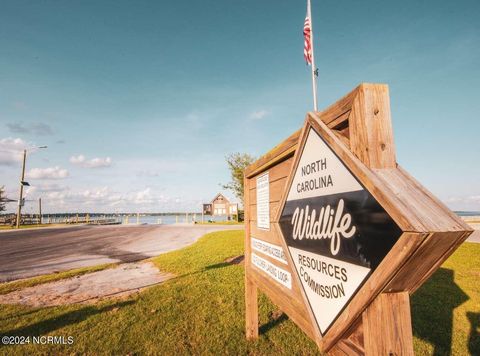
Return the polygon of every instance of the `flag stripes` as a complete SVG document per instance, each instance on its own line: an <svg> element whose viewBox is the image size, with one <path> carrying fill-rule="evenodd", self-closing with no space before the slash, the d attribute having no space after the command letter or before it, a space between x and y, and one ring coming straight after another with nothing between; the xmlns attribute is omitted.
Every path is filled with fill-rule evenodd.
<svg viewBox="0 0 480 356"><path fill-rule="evenodd" d="M311 28L310 19L307 14L305 19L303 32L304 36L304 57L307 64L307 65L311 65L312 63L312 54L311 33Z"/></svg>

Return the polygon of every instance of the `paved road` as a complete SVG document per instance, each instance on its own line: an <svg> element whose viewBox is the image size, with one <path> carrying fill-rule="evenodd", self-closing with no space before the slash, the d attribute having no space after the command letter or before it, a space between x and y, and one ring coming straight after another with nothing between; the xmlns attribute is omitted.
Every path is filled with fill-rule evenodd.
<svg viewBox="0 0 480 356"><path fill-rule="evenodd" d="M33 230L17 230L0 233L0 282L23 278L76 268L114 262L129 262L147 258L191 244L204 234L214 231L244 228L240 226L203 225L140 225L128 226L116 225L114 226L82 226L59 228L44 228Z"/></svg>

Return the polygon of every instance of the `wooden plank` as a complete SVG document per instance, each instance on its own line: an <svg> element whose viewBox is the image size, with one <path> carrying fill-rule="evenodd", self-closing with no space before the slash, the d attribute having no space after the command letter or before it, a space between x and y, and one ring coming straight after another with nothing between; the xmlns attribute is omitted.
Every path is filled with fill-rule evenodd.
<svg viewBox="0 0 480 356"><path fill-rule="evenodd" d="M339 140L344 144L346 148L350 148L350 143L349 139L344 136L340 131L334 130L332 130L332 131Z"/></svg>
<svg viewBox="0 0 480 356"><path fill-rule="evenodd" d="M354 355L361 356L365 355L364 345L363 324L360 318L352 327L347 333L348 337L342 338L329 350L328 355Z"/></svg>
<svg viewBox="0 0 480 356"><path fill-rule="evenodd" d="M462 231L473 231L473 229L462 219L457 215L451 211L448 207L429 191L412 176L400 166L398 164L397 168L402 175L417 192L422 194L428 198L428 205L435 209L430 214L437 216L439 220L445 221L449 221L448 225L448 230Z"/></svg>
<svg viewBox="0 0 480 356"><path fill-rule="evenodd" d="M345 334L346 336L341 339L329 350L328 355L358 355L362 356L365 355L364 344L363 325L360 317L349 329Z"/></svg>
<svg viewBox="0 0 480 356"><path fill-rule="evenodd" d="M368 355L398 355L413 356L413 339L411 323L409 296L408 292L402 292L398 293L383 293L377 297L373 303L367 308L362 317L364 332L364 339L365 353Z"/></svg>
<svg viewBox="0 0 480 356"><path fill-rule="evenodd" d="M256 180L256 178L268 172L269 176L269 181L270 183L283 178L287 177L290 171L291 165L293 162L293 157L291 157L264 171L257 175L250 178L253 182L250 187L250 191L256 189L256 185L254 181Z"/></svg>
<svg viewBox="0 0 480 356"><path fill-rule="evenodd" d="M245 298L246 316L245 320L246 330L246 335L247 339L253 339L258 338L258 304L257 287L250 278L245 268ZM250 227L250 222L249 224L250 214L249 209L245 209L245 221L246 219L245 228L245 267L251 263ZM248 191L250 181L246 178L244 178L244 188ZM244 199L245 206L249 206L249 201L248 194L245 194Z"/></svg>
<svg viewBox="0 0 480 356"><path fill-rule="evenodd" d="M275 228L274 227L272 223L270 226L270 230L258 229L256 226L256 222L252 222L250 236L266 241L270 243L275 244L281 246L280 238L276 232Z"/></svg>
<svg viewBox="0 0 480 356"><path fill-rule="evenodd" d="M361 347L357 344L348 339L342 339L337 343L333 349L328 352L328 355L344 355L348 356L353 355L360 356L365 355L365 352L363 347Z"/></svg>
<svg viewBox="0 0 480 356"><path fill-rule="evenodd" d="M351 110L353 100L357 95L360 85L353 90L318 114L321 118L324 123L331 128L334 128L341 124L341 121L348 120L348 115L344 115ZM337 119L343 116L343 120L339 120Z"/></svg>
<svg viewBox="0 0 480 356"><path fill-rule="evenodd" d="M352 152L369 168L396 168L395 148L393 138L393 132L390 115L390 105L388 89L388 85L374 84L361 84L352 104L352 110L349 117L350 147Z"/></svg>
<svg viewBox="0 0 480 356"><path fill-rule="evenodd" d="M328 119L326 119L326 115L324 113L320 113L320 115L319 115L322 120L327 126L333 130L338 130L345 127L346 125L348 128L348 119L351 112L351 110L349 110L344 112L337 117L331 121L328 121Z"/></svg>
<svg viewBox="0 0 480 356"><path fill-rule="evenodd" d="M423 278L418 280L417 284L410 287L409 290L411 294L419 288L437 269L446 261L448 257L452 255L459 246L470 236L471 232L466 231L462 237L458 239L456 243L450 247L450 249L445 252L444 255L437 259L437 261L432 265L430 269Z"/></svg>
<svg viewBox="0 0 480 356"><path fill-rule="evenodd" d="M258 303L257 286L246 273L245 278L245 295L246 317L245 321L246 323L246 335L247 339L254 339L258 338L258 328L259 324L258 319Z"/></svg>
<svg viewBox="0 0 480 356"><path fill-rule="evenodd" d="M391 281L386 289L387 292L406 291L412 293L424 281L432 274L449 255L448 253L455 246L462 242L467 238L469 233L454 231L452 232L437 232L429 234L420 247L410 256L408 260L396 274L394 279Z"/></svg>
<svg viewBox="0 0 480 356"><path fill-rule="evenodd" d="M251 210L247 208L247 209L246 208L244 213L245 225L245 239L244 243L245 253L245 265L247 265L251 262L250 260L250 256L251 248L249 238L250 240L251 226L250 222L251 218ZM250 180L245 177L244 180L244 192L248 192L251 183ZM250 205L250 201L249 194L244 194L244 205L247 207Z"/></svg>
<svg viewBox="0 0 480 356"><path fill-rule="evenodd" d="M462 231L471 229L463 220L456 215L415 180L405 171L400 167L392 169L375 169L374 172L386 187L388 187L397 198L407 204L412 213L416 215L421 222L425 231L437 232L448 231Z"/></svg>

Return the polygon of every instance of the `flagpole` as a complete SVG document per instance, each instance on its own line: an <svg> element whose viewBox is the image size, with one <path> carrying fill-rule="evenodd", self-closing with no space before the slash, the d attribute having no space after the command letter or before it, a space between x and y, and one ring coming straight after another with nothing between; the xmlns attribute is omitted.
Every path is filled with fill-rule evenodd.
<svg viewBox="0 0 480 356"><path fill-rule="evenodd" d="M312 83L313 95L314 111L316 112L318 111L317 100L317 87L315 71L316 71L314 56L314 42L313 27L313 23L311 13L311 0L307 0L307 10L308 16L310 23L310 30L311 52L311 67Z"/></svg>

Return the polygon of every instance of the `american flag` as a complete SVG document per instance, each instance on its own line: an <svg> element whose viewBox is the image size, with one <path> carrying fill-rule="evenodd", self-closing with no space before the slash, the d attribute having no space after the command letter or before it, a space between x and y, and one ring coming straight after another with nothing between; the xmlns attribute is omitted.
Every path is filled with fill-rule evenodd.
<svg viewBox="0 0 480 356"><path fill-rule="evenodd" d="M311 65L312 63L312 55L311 34L311 26L309 16L308 18L308 14L305 19L303 32L304 36L304 57L307 64L307 65Z"/></svg>

